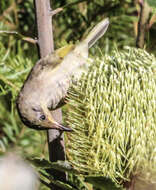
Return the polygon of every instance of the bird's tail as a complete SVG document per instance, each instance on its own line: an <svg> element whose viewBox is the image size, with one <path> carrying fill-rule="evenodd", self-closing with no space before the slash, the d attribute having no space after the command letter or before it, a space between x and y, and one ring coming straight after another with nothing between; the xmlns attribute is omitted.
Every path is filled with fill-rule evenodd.
<svg viewBox="0 0 156 190"><path fill-rule="evenodd" d="M85 40L85 44L86 43L88 44L88 48L92 47L96 42L97 40L103 36L107 29L109 25L109 19L107 18L103 20L96 25L91 31L88 35Z"/></svg>

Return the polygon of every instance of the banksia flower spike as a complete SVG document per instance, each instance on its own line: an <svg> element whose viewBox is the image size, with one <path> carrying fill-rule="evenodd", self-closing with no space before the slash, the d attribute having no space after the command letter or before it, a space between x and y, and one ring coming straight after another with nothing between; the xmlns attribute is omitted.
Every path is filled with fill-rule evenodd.
<svg viewBox="0 0 156 190"><path fill-rule="evenodd" d="M156 78L155 74L156 68L156 60L154 56L149 54L143 50L134 48L126 47L125 50L120 52L116 51L110 56L107 55L101 58L94 59L94 61L90 64L88 72L84 74L79 82L71 87L69 94L69 110L66 117L68 124L75 132L68 134L67 151L68 158L74 168L84 175L100 175L110 177L116 184L123 184L131 179L133 176L140 175L146 170L151 168L156 171Z"/></svg>

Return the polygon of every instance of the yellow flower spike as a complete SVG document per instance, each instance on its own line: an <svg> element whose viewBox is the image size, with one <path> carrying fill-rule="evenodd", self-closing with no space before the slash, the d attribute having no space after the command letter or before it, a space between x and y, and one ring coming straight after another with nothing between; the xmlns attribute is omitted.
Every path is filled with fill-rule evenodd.
<svg viewBox="0 0 156 190"><path fill-rule="evenodd" d="M69 110L66 116L66 120L74 126L75 133L73 133L70 143L70 147L67 143L67 150L69 150L69 161L75 166L79 166L79 171L88 175L101 175L110 177L115 183L122 184L126 181L129 180L132 175L150 168L151 167L156 167L156 150L154 154L156 139L156 80L154 70L156 70L156 58L143 50L127 47L123 52L113 52L112 56L107 55L100 59L93 59L93 63L89 67L88 72L83 75L78 84L73 87L69 93ZM74 157L72 157L72 150L77 150L78 154ZM77 136L81 137L81 143L76 143ZM81 95L73 99L73 94L78 94ZM78 111L78 115L74 114ZM79 116L81 120L77 118ZM86 146L86 151L84 151Z"/></svg>

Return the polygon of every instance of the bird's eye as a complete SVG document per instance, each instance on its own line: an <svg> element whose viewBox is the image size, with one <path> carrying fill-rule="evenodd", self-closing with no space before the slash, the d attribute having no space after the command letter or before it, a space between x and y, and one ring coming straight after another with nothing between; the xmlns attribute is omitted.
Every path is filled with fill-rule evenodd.
<svg viewBox="0 0 156 190"><path fill-rule="evenodd" d="M40 120L45 120L46 119L45 115L41 115L40 118Z"/></svg>

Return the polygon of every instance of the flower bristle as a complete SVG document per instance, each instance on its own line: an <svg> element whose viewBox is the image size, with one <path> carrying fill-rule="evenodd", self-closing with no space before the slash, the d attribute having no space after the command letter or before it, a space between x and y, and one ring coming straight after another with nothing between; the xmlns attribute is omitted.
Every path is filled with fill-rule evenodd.
<svg viewBox="0 0 156 190"><path fill-rule="evenodd" d="M120 52L114 51L111 56L107 55L101 58L94 58L93 64L91 63L87 73L82 75L80 80L70 88L68 100L68 112L65 117L68 124L73 130L73 133L68 134L68 140L66 145L67 151L67 156L73 167L83 174L88 175L100 175L107 176L117 183L121 184L125 181L130 180L130 177L140 171L144 171L147 167L156 169L156 92L156 79L155 75L156 65L156 58L152 55L141 49L126 47L126 49Z"/></svg>

